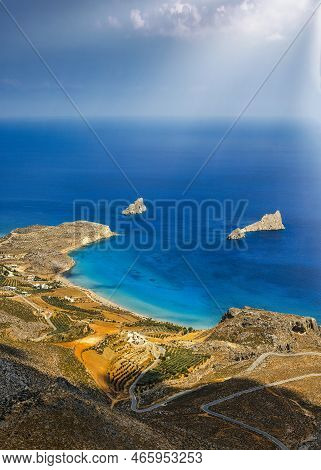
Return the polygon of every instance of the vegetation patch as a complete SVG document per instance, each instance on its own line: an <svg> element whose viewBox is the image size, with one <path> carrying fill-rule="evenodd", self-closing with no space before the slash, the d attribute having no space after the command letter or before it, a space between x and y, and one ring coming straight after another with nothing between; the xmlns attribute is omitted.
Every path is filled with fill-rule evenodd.
<svg viewBox="0 0 321 470"><path fill-rule="evenodd" d="M62 376L65 377L73 383L77 385L87 385L91 387L93 386L93 382L91 378L87 373L83 365L76 359L72 350L64 348L60 348L57 352L59 360L59 367L61 371Z"/></svg>
<svg viewBox="0 0 321 470"><path fill-rule="evenodd" d="M148 330L156 333L161 332L159 333L166 332L179 333L186 334L193 331L193 328L191 327L188 328L168 322L160 322L156 320L154 320L150 318L146 318L138 321L139 322L135 322L135 327L140 327L148 329Z"/></svg>
<svg viewBox="0 0 321 470"><path fill-rule="evenodd" d="M1 275L0 276L0 287L8 286L13 287L30 287L30 284L24 282L19 280L19 279L12 277L8 277Z"/></svg>
<svg viewBox="0 0 321 470"><path fill-rule="evenodd" d="M50 342L61 343L74 341L83 337L91 333L91 331L88 325L84 325L83 323L73 323L73 324L72 328L63 330L62 329L58 330L58 329L54 332L53 332L49 338ZM53 320L52 318L51 321Z"/></svg>
<svg viewBox="0 0 321 470"><path fill-rule="evenodd" d="M116 369L111 372L107 372L107 382L114 391L119 393L124 391L129 388L130 385L142 371L141 367L140 367L134 362L126 360L122 360L120 364Z"/></svg>
<svg viewBox="0 0 321 470"><path fill-rule="evenodd" d="M97 319L104 319L103 315L99 312L96 312L92 310L86 309L76 306L72 304L66 300L59 297L51 296L42 296L41 298L47 303L51 305L60 309L69 311L80 319L85 319L89 317Z"/></svg>
<svg viewBox="0 0 321 470"><path fill-rule="evenodd" d="M193 353L190 349L169 347L167 348L165 356L161 357L161 362L153 369L147 372L140 380L138 385L151 385L158 382L188 374L190 369L206 361L210 357L207 355Z"/></svg>
<svg viewBox="0 0 321 470"><path fill-rule="evenodd" d="M31 307L25 305L20 302L11 299L5 298L1 298L0 301L0 310L10 315L17 317L26 322L35 322L37 318L33 315L33 311Z"/></svg>
<svg viewBox="0 0 321 470"><path fill-rule="evenodd" d="M65 313L61 312L58 313L58 314L51 318L51 321L56 328L56 333L60 333L63 332L68 331L70 327L70 323L71 323L68 317Z"/></svg>

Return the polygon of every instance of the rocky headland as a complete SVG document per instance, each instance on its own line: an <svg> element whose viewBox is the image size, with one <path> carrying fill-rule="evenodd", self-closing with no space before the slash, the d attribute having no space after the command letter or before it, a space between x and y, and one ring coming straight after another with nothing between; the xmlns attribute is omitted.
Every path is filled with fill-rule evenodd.
<svg viewBox="0 0 321 470"><path fill-rule="evenodd" d="M268 231L272 231L283 230L286 228L283 224L281 213L278 209L274 214L267 214L262 217L260 221L254 223L247 226L243 228L237 228L230 233L227 238L231 240L240 239L245 237L247 232Z"/></svg>
<svg viewBox="0 0 321 470"><path fill-rule="evenodd" d="M255 356L267 351L272 352L295 352L300 350L309 349L317 347L321 349L321 333L320 328L314 318L268 311L247 306L242 308L230 308L223 316L221 321L212 331L207 340L220 339L232 343L237 344L249 351Z"/></svg>
<svg viewBox="0 0 321 470"><path fill-rule="evenodd" d="M18 262L22 270L44 275L54 275L67 271L74 265L74 261L67 253L92 243L109 238L116 234L111 231L109 227L101 224L84 221L77 221L54 226L46 226L36 225L15 229L6 236L0 239L0 250L3 257L10 256Z"/></svg>

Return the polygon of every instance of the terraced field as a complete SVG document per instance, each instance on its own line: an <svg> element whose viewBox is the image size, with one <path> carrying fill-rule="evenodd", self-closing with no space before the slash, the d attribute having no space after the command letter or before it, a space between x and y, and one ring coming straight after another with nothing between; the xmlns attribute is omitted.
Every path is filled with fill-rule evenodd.
<svg viewBox="0 0 321 470"><path fill-rule="evenodd" d="M7 278L5 277L6 276L0 275L0 287L2 287L6 285L7 285L6 282Z"/></svg>
<svg viewBox="0 0 321 470"><path fill-rule="evenodd" d="M62 312L59 312L58 314L51 318L51 321L56 328L56 333L61 333L69 330L71 323L71 322L67 315Z"/></svg>
<svg viewBox="0 0 321 470"><path fill-rule="evenodd" d="M0 286L5 286L18 287L20 284L18 280L14 278L4 276L0 276Z"/></svg>
<svg viewBox="0 0 321 470"><path fill-rule="evenodd" d="M187 375L190 369L199 365L208 359L209 356L195 353L189 349L171 347L167 348L165 356L161 358L160 363L153 369L147 372L140 380L138 384L142 386L147 385L151 385L161 381L173 378L176 378L182 375Z"/></svg>
<svg viewBox="0 0 321 470"><path fill-rule="evenodd" d="M144 369L148 365L152 359L150 353L146 351L142 352L142 350L140 355L137 355L136 350L128 353L123 357L122 357L112 364L112 366L107 374L107 382L112 390L116 393L122 393L128 391L129 387Z"/></svg>
<svg viewBox="0 0 321 470"><path fill-rule="evenodd" d="M35 322L36 318L31 307L21 303L21 302L6 298L0 298L0 310L10 315L17 317L26 322Z"/></svg>
<svg viewBox="0 0 321 470"><path fill-rule="evenodd" d="M140 346L129 344L124 335L119 335L119 331L117 325L110 324L104 327L96 324L95 322L91 326L95 333L88 336L69 345L74 347L75 355L83 362L85 366L98 385L103 390L114 400L120 400L128 396L128 391L130 386L146 367L150 365L154 358L150 351L145 345Z"/></svg>
<svg viewBox="0 0 321 470"><path fill-rule="evenodd" d="M104 319L103 315L99 312L95 312L94 310L84 309L73 304L72 304L66 300L59 297L51 296L42 296L41 298L47 303L52 306L59 308L59 309L68 311L73 314L74 317L79 320L91 318L100 319Z"/></svg>
<svg viewBox="0 0 321 470"><path fill-rule="evenodd" d="M19 279L14 277L9 277L1 275L0 276L0 287L8 286L13 287L29 288L32 287L30 284Z"/></svg>

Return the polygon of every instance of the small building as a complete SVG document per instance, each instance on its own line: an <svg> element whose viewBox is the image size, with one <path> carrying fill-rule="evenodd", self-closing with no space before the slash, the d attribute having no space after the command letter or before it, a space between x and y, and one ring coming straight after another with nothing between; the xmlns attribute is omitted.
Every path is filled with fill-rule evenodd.
<svg viewBox="0 0 321 470"><path fill-rule="evenodd" d="M33 285L35 288L39 289L46 290L50 288L49 285L41 283L41 284L39 283L37 283Z"/></svg>

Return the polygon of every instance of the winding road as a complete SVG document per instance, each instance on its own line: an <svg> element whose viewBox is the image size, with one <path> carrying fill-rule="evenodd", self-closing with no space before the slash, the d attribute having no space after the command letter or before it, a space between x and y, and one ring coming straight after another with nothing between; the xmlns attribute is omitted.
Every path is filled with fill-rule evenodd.
<svg viewBox="0 0 321 470"><path fill-rule="evenodd" d="M312 373L298 376L283 380L257 386L249 388L215 400L201 406L201 410L209 415L220 419L226 422L231 423L249 431L253 432L265 438L271 442L277 447L282 450L289 450L284 443L274 436L260 429L216 412L211 409L213 407L224 402L232 400L241 396L249 394L269 388L280 386L289 383L311 378L321 378L321 373ZM129 390L132 411L139 413L148 413L166 405L176 399L185 395L196 391L208 385L203 385L196 388L183 391L177 393L160 402L144 408L138 408L137 403L137 398L135 394L135 388L140 379L151 369L157 365L158 358L134 381ZM244 377L245 374L253 372L258 367L269 357L288 357L317 356L321 357L321 353L317 352L287 353L281 353L269 352L261 355L241 374L234 377Z"/></svg>

